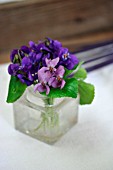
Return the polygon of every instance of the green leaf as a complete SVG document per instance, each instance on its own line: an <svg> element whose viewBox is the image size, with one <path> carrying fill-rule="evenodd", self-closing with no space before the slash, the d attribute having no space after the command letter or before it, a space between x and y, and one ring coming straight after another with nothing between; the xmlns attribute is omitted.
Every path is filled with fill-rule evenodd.
<svg viewBox="0 0 113 170"><path fill-rule="evenodd" d="M7 99L7 103L12 103L16 101L17 99L21 97L25 90L27 86L27 85L22 83L17 77L13 76L11 76L9 87Z"/></svg>
<svg viewBox="0 0 113 170"><path fill-rule="evenodd" d="M64 80L65 79L66 79L68 75L69 75L75 70L69 70L65 68Z"/></svg>
<svg viewBox="0 0 113 170"><path fill-rule="evenodd" d="M94 98L95 90L94 91L94 86L91 84L85 82L81 80L79 81L78 82L78 88L80 96L80 104L82 105L87 104L91 104Z"/></svg>
<svg viewBox="0 0 113 170"><path fill-rule="evenodd" d="M81 65L85 62L82 61L80 62L78 63L80 64L75 65L75 67L71 70L69 70L65 68L65 71L64 78L65 80L67 76L71 74L74 74L72 73L81 67Z"/></svg>
<svg viewBox="0 0 113 170"><path fill-rule="evenodd" d="M76 98L78 93L78 81L74 78L70 78L72 79L68 79L67 78L66 83L63 89L57 88L51 88L50 93L49 92L48 97L57 98L65 97L69 97ZM47 94L44 93L40 93L45 95Z"/></svg>
<svg viewBox="0 0 113 170"><path fill-rule="evenodd" d="M87 78L87 72L84 68L80 68L75 74L74 77L77 79L82 79L83 80Z"/></svg>

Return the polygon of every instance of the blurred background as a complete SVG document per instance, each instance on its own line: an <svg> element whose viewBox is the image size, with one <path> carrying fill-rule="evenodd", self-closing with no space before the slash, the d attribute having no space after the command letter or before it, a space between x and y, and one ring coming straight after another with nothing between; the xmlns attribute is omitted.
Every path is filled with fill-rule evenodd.
<svg viewBox="0 0 113 170"><path fill-rule="evenodd" d="M0 63L9 62L9 56L11 49L18 48L22 45L27 45L30 40L37 41L46 37L50 37L54 39L57 39L63 43L63 45L69 47L70 51L73 52L77 50L81 50L85 46L87 46L99 43L103 43L108 41L113 40L113 0L108 0L110 1L104 0L63 0L20 0L16 1L12 0L0 0Z"/></svg>

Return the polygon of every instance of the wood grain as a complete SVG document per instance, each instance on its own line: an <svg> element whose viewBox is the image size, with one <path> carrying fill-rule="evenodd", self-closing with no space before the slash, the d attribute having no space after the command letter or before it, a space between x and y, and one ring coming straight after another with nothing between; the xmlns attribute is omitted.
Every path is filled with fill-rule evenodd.
<svg viewBox="0 0 113 170"><path fill-rule="evenodd" d="M78 37L68 38L70 39L63 41L65 40L61 40L61 41L63 44L63 46L68 47L70 51L75 51L81 49L83 46L92 45L98 42L99 43L103 41L104 43L105 39L107 41L111 39L113 39L113 31L107 31L109 32L104 32L96 33L88 34L87 36L87 34L83 36L76 38ZM3 63L10 62L10 51L5 51L7 52L2 52L0 56L0 63Z"/></svg>
<svg viewBox="0 0 113 170"><path fill-rule="evenodd" d="M113 26L113 13L112 15L113 7L113 1L111 0L108 1L104 0L71 0L67 1L63 0L29 0L21 2L8 4L0 5L0 54L5 53L13 48L17 48L23 44L27 44L29 40L37 41L38 40L48 36L52 38L58 39L62 41L64 45L70 47L70 50L74 50L85 44L94 43L100 41L105 41L113 38L113 32L112 34Z"/></svg>

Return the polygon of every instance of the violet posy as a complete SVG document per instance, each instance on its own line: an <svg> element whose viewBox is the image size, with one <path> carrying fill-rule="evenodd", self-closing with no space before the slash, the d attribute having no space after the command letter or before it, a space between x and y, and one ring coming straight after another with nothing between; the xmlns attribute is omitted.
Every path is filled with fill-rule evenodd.
<svg viewBox="0 0 113 170"><path fill-rule="evenodd" d="M21 49L15 49L11 52L10 59L12 63L8 66L8 71L11 76L8 95L7 100L8 103L12 103L16 101L19 97L21 97L25 90L28 86L34 86L34 90L36 93L38 92L49 97L54 98L65 97L69 97L76 98L79 92L80 96L80 104L89 104L93 101L94 95L94 86L88 83L84 82L84 80L87 76L87 72L81 67L81 64L75 55L70 53L68 49L62 46L61 42L47 38L43 41L39 41L37 44L32 41L29 42L29 47L25 46L25 45L19 48Z"/></svg>

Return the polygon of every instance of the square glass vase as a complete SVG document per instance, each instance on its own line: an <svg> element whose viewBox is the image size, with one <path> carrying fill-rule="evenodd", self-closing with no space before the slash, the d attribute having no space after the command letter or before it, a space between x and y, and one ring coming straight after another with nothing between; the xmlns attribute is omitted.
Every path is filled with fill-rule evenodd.
<svg viewBox="0 0 113 170"><path fill-rule="evenodd" d="M66 97L62 98L51 98L44 96L37 92L35 93L34 94L33 87L29 87L25 92L21 98L16 101L13 105L14 113L14 118L15 128L21 132L22 132L32 137L49 144L53 144L54 143L62 136L72 127L77 123L78 117L79 96L75 99Z"/></svg>

